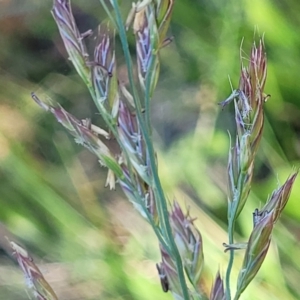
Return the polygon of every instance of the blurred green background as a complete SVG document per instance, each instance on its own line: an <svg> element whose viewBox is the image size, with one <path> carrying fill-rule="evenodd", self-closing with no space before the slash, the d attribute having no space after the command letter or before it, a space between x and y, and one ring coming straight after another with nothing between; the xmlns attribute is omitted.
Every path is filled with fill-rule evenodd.
<svg viewBox="0 0 300 300"><path fill-rule="evenodd" d="M98 123L99 117L85 87L68 60L55 23L50 13L52 2L35 0L1 0L0 5L0 248L0 299L28 299L23 277L12 256L5 236L25 245L58 295L59 299L171 299L171 295L162 293L155 265L160 259L157 242L150 229L118 189L112 192L104 188L106 172L99 165L96 158L74 142L50 114L44 113L31 99L30 94L33 90L42 98L50 97L79 118L91 117L93 122ZM253 189L245 209L238 222L237 241L246 241L252 226L252 213L256 207L261 207L273 190L282 184L295 166L299 166L300 94L299 74L300 62L300 2L296 0L243 0L239 1L197 0L176 0L170 33L175 41L161 52L162 67L160 79L152 105L155 142L158 154L161 177L168 199L176 198L183 206L191 208L191 215L198 218L196 223L203 236L205 261L202 284L207 292L218 269L225 275L227 258L221 243L226 242L226 169L229 144L228 130L234 135L233 111L229 107L222 112L217 104L231 93L229 79L237 88L240 65L239 58L241 43L246 60L254 38L264 34L268 60L268 76L266 90L272 96L265 105L266 121L264 133L256 163ZM299 180L296 180L290 199L281 220L277 225L268 257L256 278L243 295L243 299L300 299L300 253L299 249L300 227ZM98 24L105 21L106 17L98 0L73 0L73 11L81 31L96 29ZM130 6L129 1L122 1L124 17ZM122 68L125 59L118 55L118 65ZM238 253L236 263L237 272L242 257Z"/></svg>

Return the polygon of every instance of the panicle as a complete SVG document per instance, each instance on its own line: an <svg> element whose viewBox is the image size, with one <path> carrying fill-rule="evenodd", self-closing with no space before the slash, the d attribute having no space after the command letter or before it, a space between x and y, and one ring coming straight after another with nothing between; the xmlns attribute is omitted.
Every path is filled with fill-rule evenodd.
<svg viewBox="0 0 300 300"><path fill-rule="evenodd" d="M136 37L137 64L138 66L138 75L141 87L145 92L147 83L146 80L149 80L149 88L150 86L149 94L152 95L156 85L159 73L159 68L160 64L157 56L158 52L159 39L155 17L154 13L154 9L152 5L148 5L136 14L135 20L139 20L134 24L134 30Z"/></svg>
<svg viewBox="0 0 300 300"><path fill-rule="evenodd" d="M120 101L119 105L118 124L118 133L120 140L126 151L129 161L126 161L125 157L125 153L123 153L121 161L121 166L124 176L124 180L120 180L120 185L127 196L134 205L143 216L146 217L145 210L146 209L155 223L158 221L156 208L155 193L154 193L150 183L150 167L147 161L147 154L144 139L139 126L135 112L129 108L129 103L125 103L124 101ZM130 169L131 165L133 168Z"/></svg>
<svg viewBox="0 0 300 300"><path fill-rule="evenodd" d="M32 257L30 257L27 251L19 245L14 242L9 241L11 247L14 252L13 253L16 257L17 261L23 272L25 277L27 286L32 290L35 297L39 300L58 300L57 296L51 287L45 279L42 274L38 267L34 264Z"/></svg>
<svg viewBox="0 0 300 300"><path fill-rule="evenodd" d="M132 4L132 8L125 24L126 30L132 22L136 42L137 64L137 70L140 89L134 86L134 78L130 56L118 5L116 0L109 1L116 14L113 22L119 31L128 70L130 88L126 89L126 82L118 81L116 61L112 35L108 27L100 26L98 34L98 39L94 52L93 58L89 60L84 38L92 33L80 34L75 22L70 5L70 0L54 0L52 13L57 24L70 59L87 86L98 109L110 131L108 132L91 124L89 120L79 120L67 112L61 107L46 104L33 94L33 99L45 110L51 112L62 125L74 136L76 141L86 147L98 157L101 163L109 169L107 184L113 189L115 185L115 175L122 189L129 199L137 209L151 224L160 241L166 248L161 247L162 261L157 267L161 278L163 290L172 292L175 299L187 299L190 292L185 283L185 275L194 287L196 295L203 263L203 251L201 234L194 225L189 213L184 214L176 201L170 214L158 177L156 155L152 147L152 137L149 104L158 80L160 64L159 59L159 51L172 40L166 37L173 9L174 0L142 0ZM115 156L101 137L109 138L111 133L119 144L120 152Z"/></svg>
<svg viewBox="0 0 300 300"><path fill-rule="evenodd" d="M238 278L237 291L237 295L241 294L255 276L260 268L265 258L269 248L272 233L274 225L280 216L289 198L290 192L298 173L298 171L289 177L281 187L274 191L264 207L260 210L256 209L253 215L254 223L254 227L250 236L247 246L242 267Z"/></svg>
<svg viewBox="0 0 300 300"><path fill-rule="evenodd" d="M193 286L194 290L198 291L199 282L202 269L204 263L202 237L200 233L193 224L194 220L190 216L188 211L185 215L176 201L174 201L172 209L169 216L173 237L181 258L185 272L190 282ZM178 277L176 266L174 259L161 244L160 249L161 249L162 261L157 267L161 281L162 287L165 292L169 290L171 291L175 299L184 299L181 293L182 293ZM196 292L196 294L190 294L191 299L197 299L201 296Z"/></svg>
<svg viewBox="0 0 300 300"><path fill-rule="evenodd" d="M137 64L138 66L138 75L141 87L144 91L148 89L148 92L151 97L156 86L159 74L160 65L158 56L160 48L162 48L166 43L166 36L172 13L174 1L165 0L155 1L145 0L132 4L132 8L128 16L125 27L128 28L133 19L133 31L136 37ZM169 42L172 39L167 39Z"/></svg>
<svg viewBox="0 0 300 300"><path fill-rule="evenodd" d="M190 216L188 212L184 215L178 203L179 202L174 201L172 210L170 216L170 223L172 228L174 239L182 259L184 267L188 277L191 282L195 287L198 285L202 269L204 263L203 248L202 238L200 233L194 225L193 223L194 221Z"/></svg>
<svg viewBox="0 0 300 300"><path fill-rule="evenodd" d="M92 81L96 96L96 100L99 106L106 110L109 114L114 120L117 118L118 109L119 105L119 100L118 83L116 71L115 51L111 48L112 39L109 28L102 29L100 25L98 33L98 37L99 41L95 48L94 53L94 62L90 63L92 70Z"/></svg>
<svg viewBox="0 0 300 300"><path fill-rule="evenodd" d="M216 276L215 280L212 287L209 300L224 300L226 299L224 290L224 286L223 281L220 275L220 274L219 270Z"/></svg>
<svg viewBox="0 0 300 300"><path fill-rule="evenodd" d="M249 65L245 67L241 56L241 68L239 88L233 91L231 95L224 101L219 104L223 107L227 105L230 101L234 100L235 114L235 119L237 130L236 142L234 147L230 151L228 165L228 170L229 178L228 182L229 196L229 217L233 219L237 218L244 206L251 188L251 184L254 166L254 160L262 135L264 120L264 116L263 107L265 100L264 88L266 79L267 69L266 56L262 39L260 39L258 48L254 42L251 52Z"/></svg>
<svg viewBox="0 0 300 300"><path fill-rule="evenodd" d="M69 56L69 58L72 62L76 70L83 80L85 84L90 85L91 76L90 69L87 64L88 59L88 55L84 41L85 34L81 35L78 29L71 9L70 0L54 0L54 4L52 10L52 14L56 22L58 27L65 46Z"/></svg>
<svg viewBox="0 0 300 300"><path fill-rule="evenodd" d="M107 184L108 182L111 190L115 188L115 184L114 173L117 177L121 178L123 175L122 171L118 163L109 149L103 141L92 131L91 126L87 124L86 120L81 121L76 118L61 107L60 106L56 107L49 105L43 102L32 92L32 97L34 101L38 104L44 109L51 112L54 115L58 122L62 124L75 139L76 142L83 145L98 157L100 163L113 171L109 173ZM105 132L103 129L97 131L102 133ZM106 138L108 135L106 132Z"/></svg>
<svg viewBox="0 0 300 300"><path fill-rule="evenodd" d="M118 125L118 131L120 139L125 149L126 149L131 163L141 178L148 184L150 184L149 173L148 175L149 168L147 167L146 156L146 152L144 139L142 135L140 127L137 120L136 114L129 109L128 105L125 104L125 102L121 101L119 106Z"/></svg>
<svg viewBox="0 0 300 300"><path fill-rule="evenodd" d="M167 292L169 290L172 294L175 300L184 300L184 296L183 296L177 271L176 266L173 260L165 249L160 245L160 247L162 258L162 262L159 264L157 264L157 267L160 278L163 291Z"/></svg>
<svg viewBox="0 0 300 300"><path fill-rule="evenodd" d="M289 198L292 187L296 178L298 174L298 171L291 175L281 187L274 191L269 199L262 209L259 212L260 215L268 212L272 212L273 214L273 221L276 222L280 216Z"/></svg>
<svg viewBox="0 0 300 300"><path fill-rule="evenodd" d="M171 19L172 14L174 5L174 0L155 0L156 12L156 20L158 29L159 39L159 44L160 48L164 44Z"/></svg>
<svg viewBox="0 0 300 300"><path fill-rule="evenodd" d="M237 131L235 144L230 151L228 165L228 175L229 173L228 188L229 192L228 217L229 223L233 224L245 205L247 199L251 188L254 166L254 161L262 135L264 120L264 114L263 107L266 100L269 96L264 93L267 73L267 61L264 46L263 39L260 39L258 47L254 42L251 51L248 65L246 68L241 60L241 67L239 88L233 91L231 95L224 101L220 103L222 107L226 106L229 102L234 101L235 115L235 119ZM253 216L254 222L254 227L247 244L242 267L238 277L236 297L233 299L238 299L241 294L255 276L260 268L267 254L270 245L272 230L287 202L294 182L298 173L298 170L288 178L284 185L274 191L264 207L260 210L256 209ZM225 244L226 250L244 249L244 244Z"/></svg>
<svg viewBox="0 0 300 300"><path fill-rule="evenodd" d="M125 163L120 163L123 173L124 177L119 179L119 183L123 191L129 200L142 216L148 221L150 221L149 218L150 217L155 225L158 225L158 218L156 206L155 195L152 188L144 182L140 176L134 171L130 174L128 167Z"/></svg>
<svg viewBox="0 0 300 300"><path fill-rule="evenodd" d="M238 299L239 297L245 289L255 276L260 268L267 254L269 247L274 223L273 220L273 213L265 213L264 215L260 216L256 223L250 236L244 257L243 263L238 277L236 296L235 299Z"/></svg>

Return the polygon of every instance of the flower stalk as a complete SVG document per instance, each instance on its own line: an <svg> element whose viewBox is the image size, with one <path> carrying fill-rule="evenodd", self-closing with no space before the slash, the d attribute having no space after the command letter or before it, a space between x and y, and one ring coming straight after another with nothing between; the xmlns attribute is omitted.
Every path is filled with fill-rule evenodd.
<svg viewBox="0 0 300 300"><path fill-rule="evenodd" d="M296 172L291 175L281 187L274 191L267 202L261 210L256 209L253 215L254 223L254 227L248 241L243 263L238 278L236 295L234 299L239 299L239 297L256 275L262 264L267 254L270 245L272 232L275 224L280 216L288 200L292 187L299 172Z"/></svg>
<svg viewBox="0 0 300 300"><path fill-rule="evenodd" d="M173 258L175 260L179 279L183 293L184 299L190 299L189 295L182 264L181 258L173 237L171 227L169 221L169 216L166 199L162 188L158 173L156 162L156 157L151 139L150 126L146 126L145 122L142 116L142 109L140 99L136 88L134 82L132 63L125 29L122 20L118 4L116 0L112 0L112 5L116 15L116 22L120 37L126 62L130 86L136 110L137 119L145 142L148 153L147 154L149 161L149 165L153 181L154 191L157 201L158 212L161 225L161 230L166 237L169 245L172 252L170 254ZM145 104L149 103L151 98L151 81L149 78L146 90L145 88ZM157 55L158 49L152 45L151 56ZM149 3L147 6L153 11L153 4ZM165 0L164 2L169 2L169 6L173 5L172 1ZM149 114L149 107L145 107L146 111L146 114ZM171 17L171 13L165 16L167 19ZM142 77L140 73L138 77ZM146 119L149 121L149 117Z"/></svg>
<svg viewBox="0 0 300 300"><path fill-rule="evenodd" d="M45 103L33 93L32 98L43 109L52 113L59 122L74 136L76 141L84 146L98 157L101 165L108 168L107 185L114 189L117 181L125 194L139 212L151 225L159 240L162 253L163 261L172 267L176 276L172 279L168 271L163 265L159 268L160 278L164 277L164 290L170 290L176 299L178 294L183 299L191 299L191 294L196 295L198 289L197 285L200 275L203 262L202 239L200 234L195 228L189 214L184 215L176 201L172 210L169 214L168 206L158 174L157 160L152 140L152 129L150 111L150 105L159 75L159 51L171 40L166 37L174 4L174 0L146 0L134 3L124 26L117 0L109 1L115 16L110 13L109 5L100 0L109 16L115 29L111 30L108 25L99 27L98 41L91 56L85 44L84 38L92 34L90 29L87 34L81 34L78 29L72 13L70 0L54 0L52 14L57 24L71 62L87 86L92 98L109 130L97 127L88 120L79 120L59 106ZM116 31L119 35L125 59L129 82L128 86L118 80L115 53L112 40ZM138 89L133 73L134 67L131 58L126 32L132 23L136 42L138 83ZM111 137L115 138L119 146L117 152L109 149L105 141ZM193 288L192 293L188 288L186 278L190 281ZM180 241L184 243L186 251L182 252Z"/></svg>
<svg viewBox="0 0 300 300"><path fill-rule="evenodd" d="M235 112L235 120L237 131L235 144L229 151L228 172L228 244L224 244L229 254L229 260L226 272L225 285L226 283L226 299L231 300L230 277L234 259L234 251L238 249L246 249L243 264L238 278L237 289L234 299L237 300L248 285L256 275L262 264L269 248L273 228L288 200L291 189L298 172L294 173L281 188L273 192L271 197L263 209L254 213L254 228L247 243L234 244L234 237L235 224L237 219L244 207L251 189L255 158L262 135L264 122L264 111L263 107L269 95L264 94L267 72L267 61L265 52L263 39L260 39L258 47L254 42L251 50L249 63L247 67L244 67L241 55L241 68L239 88L233 91L231 95L224 101L219 104L223 107L233 100Z"/></svg>
<svg viewBox="0 0 300 300"><path fill-rule="evenodd" d="M112 23L99 26L97 42L91 52L84 42L91 35L92 29L82 34L78 29L72 12L70 0L54 0L52 14L56 22L70 60L85 84L107 128L98 128L88 119L80 120L66 111L61 106L45 103L33 93L32 98L42 109L53 114L57 121L74 137L76 142L84 146L98 158L101 165L108 169L106 185L113 189L118 183L130 202L152 227L158 239L162 261L157 266L158 273L164 293L170 291L175 299L181 300L198 299L207 299L199 290L201 273L204 261L202 237L189 212L184 213L176 200L169 206L158 174L158 162L153 143L150 105L159 77L161 49L172 40L167 35L175 0L145 0L133 3L125 24L121 16L120 8L117 0L104 1L100 0ZM231 300L230 278L234 260L234 250L246 249L242 267L238 277L237 290L233 299L237 300L258 272L269 248L273 228L286 204L298 172L293 173L282 186L273 193L263 208L254 212L254 226L247 243L235 244L234 239L235 223L246 203L251 189L255 158L262 135L264 120L263 106L268 96L264 93L267 71L267 63L263 40L261 38L258 46L254 43L252 47L248 66L244 66L242 59L239 87L224 101L219 104L223 107L233 101L235 110L236 136L234 144L229 152L228 169L228 243L224 244L230 255L224 282L218 271L210 295L211 300ZM120 38L127 69L128 83L119 82L114 45L114 38L117 33ZM20 259L19 265L26 271L34 270L38 273L26 251L13 243L12 247ZM134 76L134 68L127 38L127 32L131 25L135 37L137 80ZM113 137L118 145L117 149L111 149L106 141ZM39 277L38 283L45 287L41 295L47 290L43 277ZM57 299L53 291L47 297L37 299Z"/></svg>
<svg viewBox="0 0 300 300"><path fill-rule="evenodd" d="M251 187L254 165L254 160L262 134L264 120L263 107L265 100L264 89L267 71L266 56L265 54L263 41L261 38L258 48L254 43L251 50L249 66L245 67L241 58L241 68L239 88L233 91L231 95L224 101L219 104L223 107L234 100L235 115L235 119L237 131L235 145L230 151L228 165L228 189L229 193L228 202L228 239L229 245L234 244L234 236L235 223L247 200ZM226 299L231 299L230 286L230 276L234 258L234 249L229 249L230 255L226 275Z"/></svg>

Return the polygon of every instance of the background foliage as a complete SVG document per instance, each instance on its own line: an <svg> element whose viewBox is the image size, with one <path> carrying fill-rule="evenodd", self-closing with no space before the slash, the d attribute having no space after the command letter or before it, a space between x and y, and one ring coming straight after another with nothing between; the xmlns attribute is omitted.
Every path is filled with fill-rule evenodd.
<svg viewBox="0 0 300 300"><path fill-rule="evenodd" d="M91 117L96 124L101 122L84 86L68 61L58 31L50 13L52 1L30 1L2 0L0 4L0 244L1 251L0 299L27 299L21 272L16 266L4 236L15 236L30 252L61 299L170 299L170 295L162 293L155 265L160 259L156 241L148 226L138 215L118 190L111 192L104 188L105 174L94 157L81 147L76 145L55 120L32 102L30 95L32 91L58 102L79 118ZM196 223L203 235L206 266L203 277L203 287L208 290L218 267L224 274L227 256L223 252L222 243L226 241L226 169L229 141L227 130L231 130L233 123L232 111L227 108L223 111L216 105L230 94L229 74L234 87L238 85L240 41L246 58L254 36L265 34L268 60L268 75L266 91L272 95L265 106L266 124L256 166L252 193L238 224L240 241L246 240L251 229L253 209L262 205L271 191L291 173L292 166L299 166L300 92L299 78L300 52L299 17L300 1L248 0L238 1L176 0L171 30L175 41L163 51L161 75L153 104L153 121L161 175L167 195L190 207L192 216L198 217ZM277 227L270 253L256 279L243 295L243 299L300 299L299 224L300 218L299 193L300 187L296 181L282 221ZM96 29L98 24L107 20L98 0L85 1L73 0L74 13L81 31ZM123 1L124 17L129 8L127 1ZM118 65L122 65L124 61L119 50Z"/></svg>

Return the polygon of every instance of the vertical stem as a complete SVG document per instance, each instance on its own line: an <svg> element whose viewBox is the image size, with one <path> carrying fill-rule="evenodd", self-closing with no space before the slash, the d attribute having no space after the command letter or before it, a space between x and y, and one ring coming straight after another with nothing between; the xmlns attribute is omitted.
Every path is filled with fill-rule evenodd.
<svg viewBox="0 0 300 300"><path fill-rule="evenodd" d="M115 10L116 16L117 28L118 26L122 47L124 52L127 68L130 85L134 100L136 111L137 116L145 142L148 152L150 165L153 176L153 183L155 188L157 192L158 198L157 204L161 206L161 213L160 220L165 230L170 247L172 251L170 254L175 261L177 269L179 279L184 299L188 300L190 299L188 290L186 282L182 263L181 258L173 237L172 231L169 220L169 213L167 207L167 203L161 184L158 174L155 155L152 142L149 133L146 128L145 122L141 113L141 105L138 94L136 88L134 84L133 75L133 71L130 53L127 39L125 29L123 25L121 16L117 1L118 0L112 0L113 6Z"/></svg>
<svg viewBox="0 0 300 300"><path fill-rule="evenodd" d="M228 211L228 242L231 246L234 242L234 235L235 223L237 216L237 212L239 201L240 203L242 193L244 188L244 184L245 176L247 176L247 173L243 172L241 172L239 176L236 189L237 189L238 193L238 195L232 199L231 198L231 203L229 204ZM234 249L229 249L230 253L229 254L229 259L227 268L226 273L226 300L231 300L230 279L232 269L234 260Z"/></svg>
<svg viewBox="0 0 300 300"><path fill-rule="evenodd" d="M109 10L107 5L106 4L104 0L99 0L106 13L113 24L116 26L116 23L114 18L110 12L110 10Z"/></svg>
<svg viewBox="0 0 300 300"><path fill-rule="evenodd" d="M230 279L231 271L233 266L234 258L234 250L232 249L230 249L228 267L227 265L226 276L226 300L231 300ZM230 217L229 216L228 225L228 231L229 245L233 244L234 240L233 241L234 226L235 220Z"/></svg>

